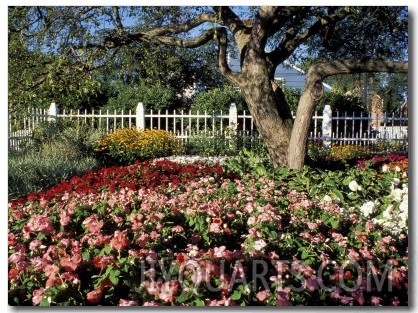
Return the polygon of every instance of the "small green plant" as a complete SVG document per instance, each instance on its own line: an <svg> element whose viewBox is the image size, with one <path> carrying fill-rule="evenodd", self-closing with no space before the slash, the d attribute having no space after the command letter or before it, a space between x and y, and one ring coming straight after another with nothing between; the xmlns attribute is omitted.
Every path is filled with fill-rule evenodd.
<svg viewBox="0 0 418 313"><path fill-rule="evenodd" d="M227 160L224 166L227 171L235 173L241 175L245 173L251 173L258 177L263 176L267 176L268 174L269 159L267 158L266 154L260 154L255 151L248 150L244 147L236 156Z"/></svg>

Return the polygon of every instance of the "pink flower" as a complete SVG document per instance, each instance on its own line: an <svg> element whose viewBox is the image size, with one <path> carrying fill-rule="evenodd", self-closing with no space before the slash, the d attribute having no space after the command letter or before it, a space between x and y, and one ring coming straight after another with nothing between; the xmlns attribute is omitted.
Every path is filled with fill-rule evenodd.
<svg viewBox="0 0 418 313"><path fill-rule="evenodd" d="M60 215L60 223L63 227L64 226L68 225L71 219L71 213L67 210L63 209L65 210L61 210Z"/></svg>
<svg viewBox="0 0 418 313"><path fill-rule="evenodd" d="M42 241L40 240L35 239L35 240L32 241L29 245L29 249L33 251L34 250L38 247L42 245Z"/></svg>
<svg viewBox="0 0 418 313"><path fill-rule="evenodd" d="M120 251L130 244L129 240L126 237L127 230L126 229L122 231L116 230L118 231L115 231L114 235L110 242L110 247L113 249L117 249L115 250Z"/></svg>
<svg viewBox="0 0 418 313"><path fill-rule="evenodd" d="M178 233L182 233L184 230L184 228L180 225L178 225L174 227L170 230L173 232Z"/></svg>
<svg viewBox="0 0 418 313"><path fill-rule="evenodd" d="M261 302L264 302L270 295L270 293L268 291L265 290L258 292L256 295L257 300Z"/></svg>
<svg viewBox="0 0 418 313"><path fill-rule="evenodd" d="M289 302L291 288L289 287L284 288L280 287L278 288L277 289L277 306L289 306L291 305L290 300Z"/></svg>
<svg viewBox="0 0 418 313"><path fill-rule="evenodd" d="M372 304L376 306L378 306L382 299L381 297L373 296L372 296L370 301L371 303Z"/></svg>
<svg viewBox="0 0 418 313"><path fill-rule="evenodd" d="M170 281L162 284L159 290L158 297L162 300L166 302L174 302L175 298L175 297L178 293L180 288L180 284L178 280L172 280Z"/></svg>
<svg viewBox="0 0 418 313"><path fill-rule="evenodd" d="M226 249L226 247L224 246L220 246L222 247L214 247L214 257L221 258L223 254L223 253Z"/></svg>
<svg viewBox="0 0 418 313"><path fill-rule="evenodd" d="M49 264L45 266L44 269L45 276L49 277L54 276L57 272L58 274L59 268L56 264Z"/></svg>
<svg viewBox="0 0 418 313"><path fill-rule="evenodd" d="M94 266L101 269L105 267L114 262L114 258L113 255L106 255L102 256L96 256L93 258L93 262Z"/></svg>
<svg viewBox="0 0 418 313"><path fill-rule="evenodd" d="M350 303L350 302L354 300L352 299L354 298L350 297L343 295L344 296L340 296L340 299L339 297L341 303L345 305Z"/></svg>
<svg viewBox="0 0 418 313"><path fill-rule="evenodd" d="M99 233L104 224L103 221L99 221L98 218L97 214L92 214L92 215L88 217L84 220L82 224L87 228L90 233Z"/></svg>
<svg viewBox="0 0 418 313"><path fill-rule="evenodd" d="M100 301L103 295L103 290L101 289L95 289L95 290L88 292L86 296L87 297L87 301L92 304L98 304Z"/></svg>
<svg viewBox="0 0 418 313"><path fill-rule="evenodd" d="M150 241L150 236L147 234L142 234L137 238L136 242L141 248L145 248L146 246Z"/></svg>
<svg viewBox="0 0 418 313"><path fill-rule="evenodd" d="M141 214L132 214L130 217L130 221L132 224L131 229L132 227L132 230L136 231L141 229L143 225L142 221L143 215Z"/></svg>
<svg viewBox="0 0 418 313"><path fill-rule="evenodd" d="M134 300L130 300L122 299L122 297L119 301L118 306L137 306L139 305L138 301Z"/></svg>
<svg viewBox="0 0 418 313"><path fill-rule="evenodd" d="M316 223L310 222L308 222L306 223L309 229L312 230L316 229L318 226L318 224Z"/></svg>
<svg viewBox="0 0 418 313"><path fill-rule="evenodd" d="M70 257L68 254L63 257L61 257L60 261L60 265L67 271L75 271L82 260L82 258L80 254L74 254L74 255Z"/></svg>
<svg viewBox="0 0 418 313"><path fill-rule="evenodd" d="M43 295L45 292L45 288L41 287L41 288L34 290L33 293L32 301L33 305L37 305L42 301Z"/></svg>
<svg viewBox="0 0 418 313"><path fill-rule="evenodd" d="M31 258L30 262L31 262L34 271L37 272L43 269L48 263L49 262L45 259L40 257L33 257L35 258Z"/></svg>

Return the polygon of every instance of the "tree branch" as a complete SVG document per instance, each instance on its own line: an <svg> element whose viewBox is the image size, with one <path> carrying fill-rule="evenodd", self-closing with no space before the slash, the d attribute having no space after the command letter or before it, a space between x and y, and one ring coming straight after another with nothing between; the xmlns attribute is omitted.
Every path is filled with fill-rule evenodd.
<svg viewBox="0 0 418 313"><path fill-rule="evenodd" d="M238 73L233 73L230 68L227 61L227 32L225 28L221 27L217 28L217 35L219 47L218 53L218 57L219 69L222 75L223 75L228 79L235 85L239 85L238 77Z"/></svg>
<svg viewBox="0 0 418 313"><path fill-rule="evenodd" d="M345 7L335 13L327 15L322 16L304 32L297 36L303 25L304 19L300 19L299 24L293 24L292 27L287 29L286 33L283 37L281 42L276 49L269 53L268 56L271 62L276 66L289 57L300 45L304 43L310 38L315 35L319 33L325 28L342 20L351 14L350 8Z"/></svg>

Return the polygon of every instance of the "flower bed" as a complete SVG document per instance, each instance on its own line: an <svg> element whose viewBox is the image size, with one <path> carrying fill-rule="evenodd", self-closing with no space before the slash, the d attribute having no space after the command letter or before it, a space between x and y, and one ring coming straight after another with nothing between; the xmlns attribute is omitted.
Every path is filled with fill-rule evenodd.
<svg viewBox="0 0 418 313"><path fill-rule="evenodd" d="M70 179L48 190L9 202L9 305L193 305L404 305L408 304L408 279L407 178L396 171L375 171L371 169L352 169L344 173L329 172L325 173L304 172L296 174L279 169L269 177L255 177L248 174L239 176L224 172L220 166L207 166L202 163L183 165L166 160L141 162L125 167L111 167ZM396 223L398 215L402 215L402 223ZM324 182L312 187L311 181Z"/></svg>

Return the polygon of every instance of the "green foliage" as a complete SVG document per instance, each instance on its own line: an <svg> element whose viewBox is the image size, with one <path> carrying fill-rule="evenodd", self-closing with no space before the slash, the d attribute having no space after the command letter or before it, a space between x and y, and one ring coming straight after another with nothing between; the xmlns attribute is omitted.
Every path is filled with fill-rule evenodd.
<svg viewBox="0 0 418 313"><path fill-rule="evenodd" d="M301 91L298 89L294 87L284 87L283 90L285 97L286 101L288 104L290 108L294 115L296 113L299 102Z"/></svg>
<svg viewBox="0 0 418 313"><path fill-rule="evenodd" d="M350 97L343 95L345 94L337 93L330 91L332 92L325 92L323 96L320 100L315 109L319 112L322 112L325 106L326 105L330 105L334 113L335 111L351 113L353 112L357 113L361 112L365 112L365 109L363 105L362 98L356 97Z"/></svg>
<svg viewBox="0 0 418 313"><path fill-rule="evenodd" d="M122 110L127 111L131 110L134 112L139 102L143 103L147 110L151 110L168 109L172 107L175 102L175 98L176 98L172 89L159 86L131 85L118 84L116 87L116 96L110 97L108 103L102 107L102 110L107 110L120 112Z"/></svg>
<svg viewBox="0 0 418 313"><path fill-rule="evenodd" d="M8 164L8 192L9 198L13 198L33 192L38 192L73 176L82 174L89 170L96 168L100 165L94 157L83 155L69 142L56 142L47 142L39 145L37 150L32 150L28 149L23 152L15 152L9 153Z"/></svg>
<svg viewBox="0 0 418 313"><path fill-rule="evenodd" d="M249 150L244 147L238 154L236 157L230 158L226 161L224 166L227 171L242 175L245 173L252 173L255 177L268 176L269 169L271 166L266 151L262 154L259 153L259 151L253 151Z"/></svg>
<svg viewBox="0 0 418 313"><path fill-rule="evenodd" d="M235 156L240 153L241 153L242 149L247 149L262 154L266 154L266 148L264 143L261 138L254 136L249 137L244 134L240 133L228 135L228 133L218 134L219 133L213 134L209 133L197 134L190 136L184 144L185 153L191 155L216 156Z"/></svg>
<svg viewBox="0 0 418 313"><path fill-rule="evenodd" d="M224 112L228 112L231 103L235 103L238 110L242 110L247 108L245 101L242 94L231 85L226 85L222 88L215 88L211 90L205 92L201 92L197 94L195 98L192 106L192 110L202 112L207 111L208 113L215 112L220 112L221 110Z"/></svg>

